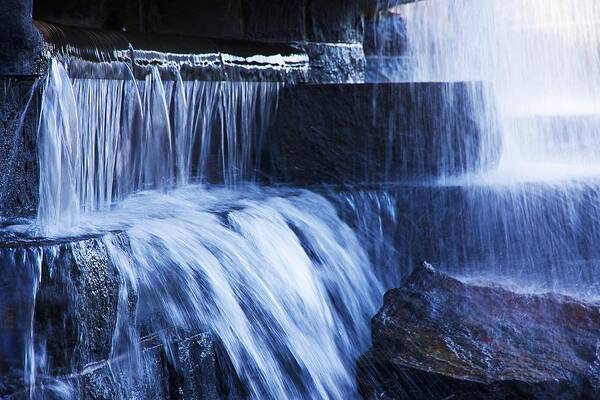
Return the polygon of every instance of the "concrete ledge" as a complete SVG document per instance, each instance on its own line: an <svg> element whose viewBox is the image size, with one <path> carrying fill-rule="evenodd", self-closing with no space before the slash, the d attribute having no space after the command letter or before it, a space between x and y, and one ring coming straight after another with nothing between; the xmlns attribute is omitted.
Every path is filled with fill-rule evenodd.
<svg viewBox="0 0 600 400"><path fill-rule="evenodd" d="M118 62L128 64L129 68L139 78L143 79L151 66L161 66L168 70L178 65L183 79L198 80L252 80L303 81L309 67L309 60L307 54L297 46L250 41L241 41L165 35L133 33L75 28L36 21L35 25L42 34L49 50L47 56L60 58L65 57L92 63ZM114 79L114 76L97 76L97 67L94 75L90 74L89 67L70 72L77 77L101 79Z"/></svg>
<svg viewBox="0 0 600 400"><path fill-rule="evenodd" d="M489 167L497 161L497 154L483 154L482 148L499 151L500 135L493 123L484 125L492 120L485 118L483 85L476 83L396 83L394 84L304 85L285 88L281 95L277 118L268 136L272 178L277 183L300 185L376 183L413 181L454 175Z"/></svg>

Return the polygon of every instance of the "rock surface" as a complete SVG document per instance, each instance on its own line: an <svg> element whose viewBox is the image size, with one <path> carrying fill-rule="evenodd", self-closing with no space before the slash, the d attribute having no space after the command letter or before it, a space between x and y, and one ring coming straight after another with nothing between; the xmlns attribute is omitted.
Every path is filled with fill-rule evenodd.
<svg viewBox="0 0 600 400"><path fill-rule="evenodd" d="M34 18L44 21L87 28L134 32L186 35L201 37L253 40L276 42L305 41L339 43L362 43L362 11L358 0L178 0L174 1L164 0L46 0L34 2Z"/></svg>
<svg viewBox="0 0 600 400"><path fill-rule="evenodd" d="M38 59L42 48L42 41L40 36L33 26L32 21L32 6L33 0L3 0L0 4L0 18L2 22L0 25L0 57L0 76L7 75L29 75L39 73Z"/></svg>
<svg viewBox="0 0 600 400"><path fill-rule="evenodd" d="M469 285L435 270L428 263L416 268L402 288L386 293L384 305L372 322L373 346L358 362L359 390L366 399L595 399L599 398L600 354L600 305L582 302L569 297L554 294L532 295L512 293L504 288Z"/></svg>
<svg viewBox="0 0 600 400"><path fill-rule="evenodd" d="M24 216L34 214L37 208L38 186L39 176L36 148L37 138L38 98L32 98L30 107L26 107L30 100L35 82L35 77L0 77L0 170L2 174L0 178L0 216Z"/></svg>

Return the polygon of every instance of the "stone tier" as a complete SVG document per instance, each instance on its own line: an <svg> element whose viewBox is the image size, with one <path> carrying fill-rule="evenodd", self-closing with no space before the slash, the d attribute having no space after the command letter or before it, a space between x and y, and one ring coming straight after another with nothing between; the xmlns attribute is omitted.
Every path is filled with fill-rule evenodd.
<svg viewBox="0 0 600 400"><path fill-rule="evenodd" d="M267 139L267 156L271 159L273 179L279 183L308 186L326 184L365 184L429 180L492 168L497 161L500 147L500 133L492 117L492 104L486 103L485 87L478 83L386 83L379 84L303 85L285 88L281 94L277 117Z"/></svg>

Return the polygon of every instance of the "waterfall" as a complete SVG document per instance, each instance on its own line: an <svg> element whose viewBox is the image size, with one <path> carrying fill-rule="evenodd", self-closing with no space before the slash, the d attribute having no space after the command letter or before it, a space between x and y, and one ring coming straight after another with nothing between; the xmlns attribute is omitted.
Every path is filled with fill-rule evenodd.
<svg viewBox="0 0 600 400"><path fill-rule="evenodd" d="M307 192L272 195L257 193L245 198L233 193L234 198L224 203L221 192L211 199L200 197L198 191L191 189L156 199L154 204L163 215L158 219L132 221L128 233L131 248L126 250L109 238L107 244L112 260L128 280L125 287L136 290L138 302L137 318L143 321L150 309L159 316L152 323L154 332L169 327L187 330L209 327L220 338L242 380L247 383L251 398L347 398L354 390L353 363L360 349L367 345L369 316L375 309L381 290L369 271L369 261L353 231L339 220L333 207L320 196ZM118 217L124 216L151 200L142 196L125 202L117 212ZM126 342L128 338L115 337L114 343ZM207 211L216 206L220 209L218 215Z"/></svg>
<svg viewBox="0 0 600 400"><path fill-rule="evenodd" d="M151 67L142 79L117 63L93 65L74 60L52 61L43 85L37 142L40 179L38 219L30 224L7 226L3 231L8 243L0 252L16 272L2 275L1 285L17 284L20 289L13 302L5 296L0 302L19 313L19 331L27 332L26 339L0 346L1 353L19 360L17 371L31 399L46 398L75 399L90 388L90 380L100 380L103 395L120 399L169 397L172 382L165 383L165 370L156 367L158 356L170 374L189 377L210 366L192 366L180 346L201 336L204 344L214 339L213 351L223 351L216 361L220 389L233 396L237 391L255 399L307 398L356 398L355 361L369 345L369 321L379 305L389 271L373 272L378 262L376 244L362 245L379 228L366 221L371 205L368 201L349 213L363 219L353 228L345 223L334 204L321 195L306 190L256 187L266 126L277 105L279 83L254 82L184 81L176 68ZM36 309L60 308L59 324L44 313L44 324L34 324ZM200 387L185 387L187 399L205 396ZM59 350L61 328L74 348ZM97 342L110 333L109 351L104 355ZM50 291L55 287L68 288L58 304ZM16 335L8 326L0 330L8 339ZM83 78L77 73L82 67L93 73ZM234 372L224 372L230 362Z"/></svg>
<svg viewBox="0 0 600 400"><path fill-rule="evenodd" d="M600 54L598 50L600 43L600 4L592 0L513 0L507 1L433 0L406 5L399 8L406 21L408 52L413 62L411 78L418 81L437 80L447 81L462 80L483 80L492 86L504 134L502 154L498 169L489 175L490 179L502 181L534 180L542 181L590 177L600 175L597 153L600 143Z"/></svg>
<svg viewBox="0 0 600 400"><path fill-rule="evenodd" d="M75 224L81 211L101 210L132 193L144 189L163 190L192 182L222 182L232 187L243 181L253 181L256 177L256 165L260 163L262 136L275 106L279 84L274 82L219 82L183 81L177 68L166 71L176 79L164 80L158 67L154 66L142 81L136 80L126 65L119 66L102 64L86 66L103 72L103 79L69 77L69 63L51 62L45 84L38 132L40 173L40 189L39 220L48 225ZM76 61L71 61L73 68L81 68Z"/></svg>
<svg viewBox="0 0 600 400"><path fill-rule="evenodd" d="M52 325L26 329L26 378L32 398L77 398L79 380L91 374L108 373L102 389L113 398L131 399L163 396L161 371L156 369L143 344L150 337L156 337L166 350L168 361L178 372L190 367L177 358L173 346L180 334L211 332L222 344L250 398L278 399L283 398L351 398L355 396L354 364L358 355L369 346L369 321L377 307L384 289L371 271L371 263L354 230L340 220L335 207L322 196L304 190L247 188L243 190L188 185L168 192L148 191L129 196L110 210L82 215L79 225L48 239L58 243L18 250L0 249L1 258L12 260L10 271L21 276L19 286L23 291L20 320L33 321L32 309L39 286L42 264L45 269L42 285L50 286L53 279L64 279L71 292L67 293L72 300L62 313L81 315L84 321L70 321L78 326L82 348L66 356L65 375L51 375L49 366L60 361L46 359ZM80 279L105 280L111 269L97 261L105 258L118 275L117 315L108 359L82 366L77 361L94 331L102 329L95 319L85 305L99 294L89 293ZM92 244L69 244L74 258L68 257L61 239L81 234L92 235ZM78 265L78 270L95 276L79 277L70 260L87 259L90 266ZM1 283L15 282L9 273L2 275Z"/></svg>
<svg viewBox="0 0 600 400"><path fill-rule="evenodd" d="M468 278L500 282L529 291L554 291L595 299L599 294L600 265L595 243L598 239L599 186L600 104L600 4L592 0L427 0L396 6L390 11L402 18L405 30L399 40L405 40L407 71L395 79L421 82L483 81L490 89L483 94L496 106L492 109L475 109L483 123L499 125L502 141L482 141L482 156L499 154L498 162L460 176L443 177L436 182L381 191L373 195L389 197L397 210L402 210L395 235L399 257L409 264L427 259L446 271ZM480 95L473 103L482 104ZM448 121L458 118L449 114Z"/></svg>

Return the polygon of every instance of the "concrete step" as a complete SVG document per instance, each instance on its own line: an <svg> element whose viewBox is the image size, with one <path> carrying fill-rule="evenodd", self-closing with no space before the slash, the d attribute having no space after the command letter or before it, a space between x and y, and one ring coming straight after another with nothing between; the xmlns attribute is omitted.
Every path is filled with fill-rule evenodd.
<svg viewBox="0 0 600 400"><path fill-rule="evenodd" d="M481 83L461 83L401 83L322 85L302 85L285 88L281 94L277 117L267 137L267 155L271 163L271 174L275 182L297 185L342 184L397 182L430 179L490 168L497 162L501 139L492 112L493 104L486 103L485 88Z"/></svg>

